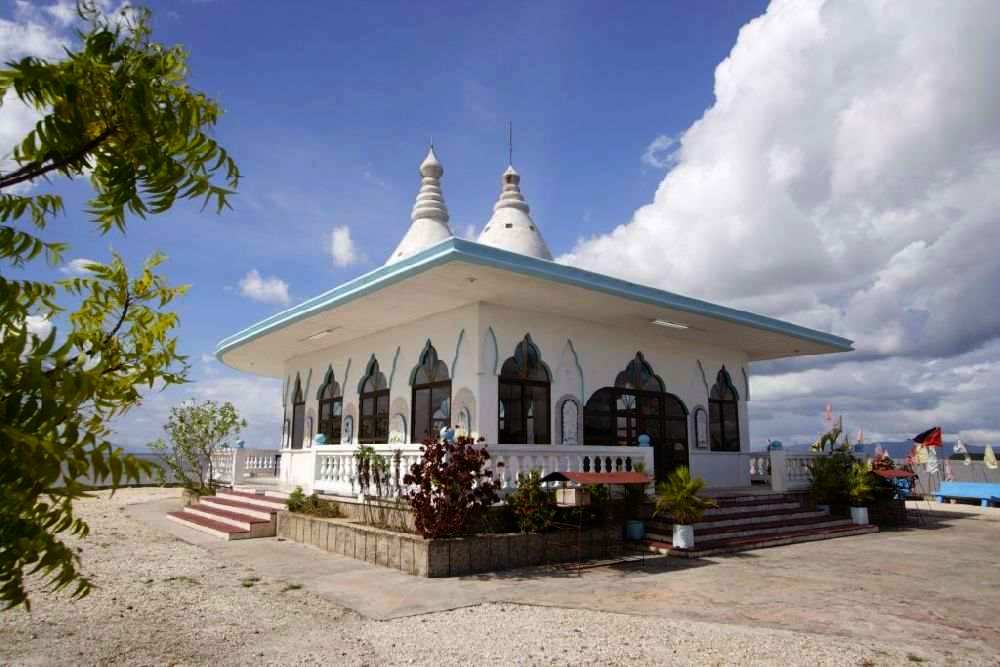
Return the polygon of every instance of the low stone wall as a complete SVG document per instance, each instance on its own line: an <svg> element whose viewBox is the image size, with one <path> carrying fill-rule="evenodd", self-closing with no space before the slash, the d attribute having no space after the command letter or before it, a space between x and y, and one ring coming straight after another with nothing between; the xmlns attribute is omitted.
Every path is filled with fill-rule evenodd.
<svg viewBox="0 0 1000 667"><path fill-rule="evenodd" d="M277 536L316 547L330 552L401 570L413 575L427 577L461 576L552 563L586 560L605 556L620 550L622 539L621 527L615 527L533 534L495 534L443 539L425 539L415 534L395 532L355 523L347 519L327 519L281 511L277 521Z"/></svg>

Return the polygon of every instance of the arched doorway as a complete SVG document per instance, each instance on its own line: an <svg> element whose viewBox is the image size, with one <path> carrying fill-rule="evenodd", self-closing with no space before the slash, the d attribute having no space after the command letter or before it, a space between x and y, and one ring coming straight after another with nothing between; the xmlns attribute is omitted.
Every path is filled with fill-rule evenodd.
<svg viewBox="0 0 1000 667"><path fill-rule="evenodd" d="M640 435L647 435L654 450L655 468L653 472L657 481L663 481L675 467L688 465L688 427L687 408L677 396L666 392L662 379L654 373L640 352L616 378L615 386L601 388L592 394L584 409L584 442L588 445L605 445L638 446Z"/></svg>

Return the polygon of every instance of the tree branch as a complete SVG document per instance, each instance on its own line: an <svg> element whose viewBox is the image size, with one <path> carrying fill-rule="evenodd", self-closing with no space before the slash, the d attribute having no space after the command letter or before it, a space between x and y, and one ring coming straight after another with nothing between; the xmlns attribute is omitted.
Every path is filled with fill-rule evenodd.
<svg viewBox="0 0 1000 667"><path fill-rule="evenodd" d="M109 126L98 135L86 143L73 153L58 159L47 157L40 161L36 161L23 166L13 172L0 177L0 190L24 182L36 179L52 171L64 168L82 159L97 148L109 138L115 131L114 126ZM45 164L50 158L52 162Z"/></svg>

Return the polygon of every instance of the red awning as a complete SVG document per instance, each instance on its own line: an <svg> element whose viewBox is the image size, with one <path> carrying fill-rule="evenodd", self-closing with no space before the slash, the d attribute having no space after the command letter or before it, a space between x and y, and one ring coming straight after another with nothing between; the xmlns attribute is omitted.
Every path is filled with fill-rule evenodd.
<svg viewBox="0 0 1000 667"><path fill-rule="evenodd" d="M636 484L647 484L652 482L652 476L637 472L610 472L606 473L588 472L552 472L542 478L541 482L573 482L583 485L613 485Z"/></svg>
<svg viewBox="0 0 1000 667"><path fill-rule="evenodd" d="M907 478L907 479L916 477L916 474L908 471L895 469L891 469L887 470L877 470L873 471L875 474L887 479L902 478Z"/></svg>

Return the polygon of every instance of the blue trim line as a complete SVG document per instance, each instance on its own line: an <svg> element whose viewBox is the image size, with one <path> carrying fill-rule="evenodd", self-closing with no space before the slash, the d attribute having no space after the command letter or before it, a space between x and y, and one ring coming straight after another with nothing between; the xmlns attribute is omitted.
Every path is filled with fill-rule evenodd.
<svg viewBox="0 0 1000 667"><path fill-rule="evenodd" d="M763 330L782 334L848 351L853 349L851 340L768 317L730 308L565 265L487 246L452 237L391 265L383 266L288 309L284 310L221 340L216 349L217 358L249 341L315 314L349 302L432 268L453 261L462 261L506 270L657 306L714 318Z"/></svg>

